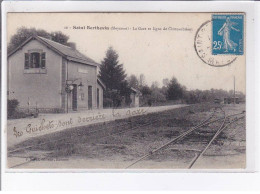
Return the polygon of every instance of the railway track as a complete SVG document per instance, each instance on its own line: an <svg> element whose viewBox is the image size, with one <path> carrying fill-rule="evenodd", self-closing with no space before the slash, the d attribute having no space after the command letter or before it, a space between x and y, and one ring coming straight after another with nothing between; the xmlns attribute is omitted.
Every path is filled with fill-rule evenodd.
<svg viewBox="0 0 260 194"><path fill-rule="evenodd" d="M193 167L192 166L196 163L195 162L199 160L199 158L203 156L203 155L206 151L216 139L224 129L225 129L233 123L244 117L242 116L243 117L236 118L232 120L232 121L225 125L225 119L223 122L221 126L217 131L215 134L210 140L206 147L196 155L188 167L189 169Z"/></svg>
<svg viewBox="0 0 260 194"><path fill-rule="evenodd" d="M183 144L185 140L182 139L184 139L189 136L186 140L191 138L192 139L193 138L192 134L193 134L198 130L204 127L208 127L212 124L218 122L220 123L219 127L212 132L211 131L212 135L211 138L207 137L205 138L207 139L203 140L200 137L200 141L204 141L204 143L206 142L204 149L200 150L192 150L195 152L195 156L191 162L188 166L189 169L197 162L210 146L216 139L220 134L220 133L232 124L241 119L244 118L244 115L238 118L237 117L230 121L230 118L240 115L244 114L244 112L230 115L227 116L223 110L221 109L222 113L223 111L223 116L219 118L212 120L213 119L216 112L216 109L212 114L212 115L205 120L200 123L196 126L175 137L166 143L162 145L157 148L150 151L139 158L126 167L125 169L127 169L147 158L150 157L160 151L161 151L171 145L176 143L181 140L182 140L183 140ZM177 149L175 150L179 150L181 149Z"/></svg>

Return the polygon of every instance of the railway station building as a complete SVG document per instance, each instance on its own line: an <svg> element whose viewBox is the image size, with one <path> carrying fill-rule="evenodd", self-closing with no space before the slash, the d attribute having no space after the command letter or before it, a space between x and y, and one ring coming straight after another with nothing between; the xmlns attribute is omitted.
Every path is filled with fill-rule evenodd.
<svg viewBox="0 0 260 194"><path fill-rule="evenodd" d="M10 53L8 53L7 67L8 73L7 80L8 99L17 99L19 103L19 110L25 109L26 110L35 109L41 112L68 112L92 109L103 109L103 92L105 88L105 84L97 78L97 67L100 65L75 49L39 36L32 36L24 42Z"/></svg>

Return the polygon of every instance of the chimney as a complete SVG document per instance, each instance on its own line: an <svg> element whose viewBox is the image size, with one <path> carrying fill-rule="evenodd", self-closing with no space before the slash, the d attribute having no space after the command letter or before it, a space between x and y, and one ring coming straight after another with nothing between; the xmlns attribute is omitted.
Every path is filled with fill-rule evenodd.
<svg viewBox="0 0 260 194"><path fill-rule="evenodd" d="M68 42L67 45L73 49L76 50L76 44L73 42Z"/></svg>

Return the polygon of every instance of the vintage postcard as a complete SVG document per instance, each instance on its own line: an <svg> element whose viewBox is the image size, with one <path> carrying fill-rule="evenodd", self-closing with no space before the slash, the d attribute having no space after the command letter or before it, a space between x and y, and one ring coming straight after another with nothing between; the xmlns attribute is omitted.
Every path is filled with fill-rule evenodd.
<svg viewBox="0 0 260 194"><path fill-rule="evenodd" d="M7 142L7 169L146 169L245 169L247 165L246 158L246 39L246 12L192 13L108 13L104 12L94 13L10 13L6 15L7 35L7 127L5 131Z"/></svg>

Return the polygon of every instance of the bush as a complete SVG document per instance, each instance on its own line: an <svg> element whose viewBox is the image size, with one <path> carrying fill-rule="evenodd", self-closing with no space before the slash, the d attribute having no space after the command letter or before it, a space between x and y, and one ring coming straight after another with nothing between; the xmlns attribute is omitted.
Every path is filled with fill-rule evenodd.
<svg viewBox="0 0 260 194"><path fill-rule="evenodd" d="M200 103L201 102L199 98L195 93L191 91L192 92L190 92L186 94L185 94L184 98L187 104L191 104Z"/></svg>
<svg viewBox="0 0 260 194"><path fill-rule="evenodd" d="M152 97L151 95L145 95L144 97L144 95L139 98L139 103L141 107L144 106L152 106L153 102Z"/></svg>
<svg viewBox="0 0 260 194"><path fill-rule="evenodd" d="M13 116L16 112L16 110L19 104L18 100L14 99L10 100L8 100L7 109L8 118Z"/></svg>
<svg viewBox="0 0 260 194"><path fill-rule="evenodd" d="M36 117L39 115L34 114L30 115L29 113L26 113L22 111L18 111L17 108L19 104L18 100L14 99L10 100L8 100L7 109L7 113L8 119L16 119L25 118L29 116L33 116Z"/></svg>
<svg viewBox="0 0 260 194"><path fill-rule="evenodd" d="M113 102L112 99L108 98L104 98L103 103L104 107L112 107Z"/></svg>
<svg viewBox="0 0 260 194"><path fill-rule="evenodd" d="M153 103L162 102L166 102L166 96L158 90L153 90L151 95L151 99Z"/></svg>
<svg viewBox="0 0 260 194"><path fill-rule="evenodd" d="M8 116L8 119L16 119L25 118L29 116L27 113L15 111L12 115Z"/></svg>

